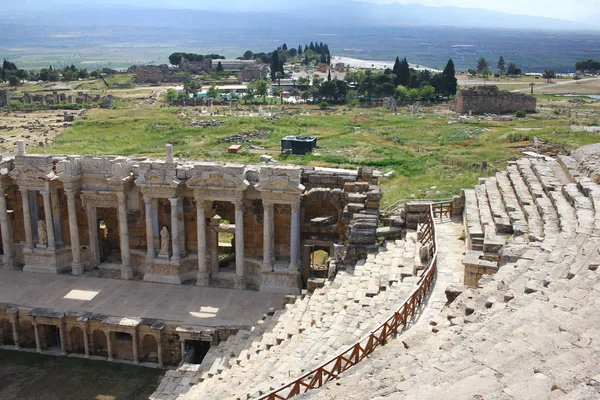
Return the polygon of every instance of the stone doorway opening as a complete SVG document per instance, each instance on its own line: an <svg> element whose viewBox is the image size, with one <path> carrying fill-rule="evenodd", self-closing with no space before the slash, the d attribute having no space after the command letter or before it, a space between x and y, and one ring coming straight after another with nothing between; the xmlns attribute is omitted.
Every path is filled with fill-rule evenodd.
<svg viewBox="0 0 600 400"><path fill-rule="evenodd" d="M121 260L117 211L115 208L97 208L97 214L98 216L96 221L99 255L99 262L102 264L115 265L120 266Z"/></svg>
<svg viewBox="0 0 600 400"><path fill-rule="evenodd" d="M311 246L310 260L311 278L327 278L328 274L329 256L330 258L329 250L331 250L327 247Z"/></svg>
<svg viewBox="0 0 600 400"><path fill-rule="evenodd" d="M187 357L187 362L191 364L201 364L203 360L210 348L210 342L201 340L185 340L185 349Z"/></svg>

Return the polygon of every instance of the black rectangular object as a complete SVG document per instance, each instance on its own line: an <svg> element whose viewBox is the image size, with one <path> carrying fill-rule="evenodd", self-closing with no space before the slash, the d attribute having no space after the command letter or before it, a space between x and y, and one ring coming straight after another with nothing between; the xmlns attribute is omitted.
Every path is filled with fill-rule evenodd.
<svg viewBox="0 0 600 400"><path fill-rule="evenodd" d="M316 148L317 142L317 137L313 136L287 136L282 139L281 144L281 153L290 153L296 155L304 155L310 153L312 149Z"/></svg>

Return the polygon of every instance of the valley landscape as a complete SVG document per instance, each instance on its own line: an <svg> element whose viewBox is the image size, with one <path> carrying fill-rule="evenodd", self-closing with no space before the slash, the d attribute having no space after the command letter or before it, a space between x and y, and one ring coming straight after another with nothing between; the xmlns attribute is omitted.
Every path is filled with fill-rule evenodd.
<svg viewBox="0 0 600 400"><path fill-rule="evenodd" d="M520 15L489 9L338 1L277 5L233 1L228 12L215 5L195 6L183 0L95 4L56 0L49 8L36 0L7 6L0 18L0 152L0 399L259 399L310 398L475 398L590 399L600 397L600 379L596 372L600 247L600 31L591 19L560 19L548 14Z"/></svg>

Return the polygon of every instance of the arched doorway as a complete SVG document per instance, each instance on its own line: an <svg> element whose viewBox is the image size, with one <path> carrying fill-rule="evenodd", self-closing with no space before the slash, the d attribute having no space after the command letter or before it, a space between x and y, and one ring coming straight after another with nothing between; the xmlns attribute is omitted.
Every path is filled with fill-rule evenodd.
<svg viewBox="0 0 600 400"><path fill-rule="evenodd" d="M12 328L12 323L10 320L6 319L0 319L0 344L5 345L14 345L13 335Z"/></svg>
<svg viewBox="0 0 600 400"><path fill-rule="evenodd" d="M82 329L77 326L73 326L69 332L69 340L70 352L74 353L85 354L84 333Z"/></svg>
<svg viewBox="0 0 600 400"><path fill-rule="evenodd" d="M91 352L92 354L104 357L108 357L107 338L105 332L97 329L93 331L92 336L92 341Z"/></svg>
<svg viewBox="0 0 600 400"><path fill-rule="evenodd" d="M158 362L158 348L157 339L153 335L147 334L142 338L141 344L140 355L140 361L154 362Z"/></svg>

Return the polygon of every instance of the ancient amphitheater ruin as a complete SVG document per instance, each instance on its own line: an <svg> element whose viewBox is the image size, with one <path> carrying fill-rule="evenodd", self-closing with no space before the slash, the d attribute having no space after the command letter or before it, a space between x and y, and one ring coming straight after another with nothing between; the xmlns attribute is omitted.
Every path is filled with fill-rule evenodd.
<svg viewBox="0 0 600 400"><path fill-rule="evenodd" d="M364 168L357 171L294 166L225 164L176 160L169 145L166 159L48 155L28 155L21 143L16 155L3 155L0 173L0 223L3 255L0 276L0 338L3 348L128 362L169 369L151 399L275 399L298 398L517 399L600 399L600 328L600 184L600 145L593 145L553 158L538 155L517 160L446 202L407 202L399 215L382 215L377 171ZM315 268L314 256L318 250L326 254L328 268Z"/></svg>

